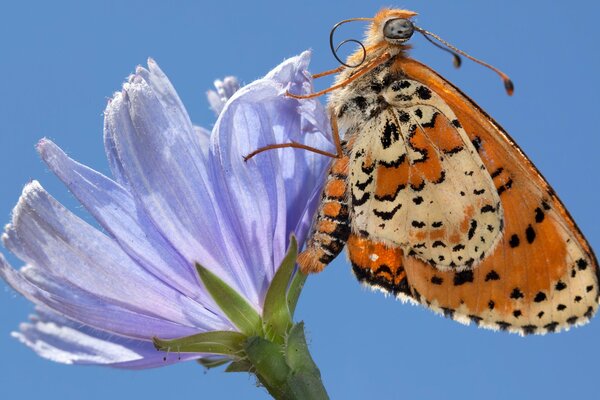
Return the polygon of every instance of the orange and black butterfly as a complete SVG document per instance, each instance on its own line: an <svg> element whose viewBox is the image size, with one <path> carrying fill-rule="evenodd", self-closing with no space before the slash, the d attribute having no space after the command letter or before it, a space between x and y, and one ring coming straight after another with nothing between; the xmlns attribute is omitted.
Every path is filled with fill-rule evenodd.
<svg viewBox="0 0 600 400"><path fill-rule="evenodd" d="M321 202L307 246L297 260L304 273L319 272L346 247L356 277L361 281L405 300L422 304L437 312L461 322L523 334L554 332L587 322L597 309L599 295L597 262L590 247L556 194L521 150L499 125L461 91L428 67L408 57L406 43L415 31L437 40L460 61L457 52L500 73L510 95L513 89L511 81L500 71L471 57L411 22L416 13L404 10L383 9L371 21L365 44L339 68L316 76L338 73L336 84L327 90L298 98L314 97L331 91L329 107L338 152L330 167ZM344 141L340 141L338 132L342 132Z"/></svg>

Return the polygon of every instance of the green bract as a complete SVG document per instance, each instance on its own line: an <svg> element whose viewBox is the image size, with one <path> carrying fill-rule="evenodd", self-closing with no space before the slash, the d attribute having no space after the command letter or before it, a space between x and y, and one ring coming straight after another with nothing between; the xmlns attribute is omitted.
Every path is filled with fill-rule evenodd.
<svg viewBox="0 0 600 400"><path fill-rule="evenodd" d="M276 273L266 294L264 303L262 316L239 294L216 275L200 265L196 264L199 276L207 290L224 313L240 331L213 331L171 340L152 339L157 350L184 353L208 353L216 356L199 360L201 364L208 368L213 368L228 363L227 372L252 372L275 399L328 399L327 394L321 382L320 372L310 356L306 342L303 322L293 324L293 314L306 277L295 268L297 253L297 240L292 235L287 253Z"/></svg>

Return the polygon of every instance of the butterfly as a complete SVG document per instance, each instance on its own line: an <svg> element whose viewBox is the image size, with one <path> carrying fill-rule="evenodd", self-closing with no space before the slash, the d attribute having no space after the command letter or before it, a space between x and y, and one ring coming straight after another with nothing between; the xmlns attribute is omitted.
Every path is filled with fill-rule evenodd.
<svg viewBox="0 0 600 400"><path fill-rule="evenodd" d="M503 78L507 93L512 94L513 86L509 78L499 70L464 53L435 35L416 26L412 20L416 13L406 10L384 9L371 18L346 19L335 26L330 40L334 54L342 66L314 77L338 73L336 83L328 89L305 96L289 95L301 99L332 93L328 102L337 152L329 168L321 200L306 247L297 260L303 273L318 273L346 247L353 271L359 281L404 300L423 305L440 314L466 324L474 323L481 327L523 334L542 334L561 330L587 322L597 310L599 295L599 269L593 251L549 184L502 127L456 87L427 66L409 57L407 42L417 30L433 44L450 52L458 62L461 54L496 71ZM333 33L340 24L356 20L370 21L365 43L345 62L338 58L332 43ZM266 147L300 147L293 143Z"/></svg>

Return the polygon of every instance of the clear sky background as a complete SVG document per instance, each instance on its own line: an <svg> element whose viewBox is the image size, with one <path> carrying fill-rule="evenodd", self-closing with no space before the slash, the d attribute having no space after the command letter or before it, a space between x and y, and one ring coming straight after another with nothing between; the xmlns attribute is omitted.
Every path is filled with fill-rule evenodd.
<svg viewBox="0 0 600 400"><path fill-rule="evenodd" d="M72 2L56 1L4 1L0 7L0 224L7 222L25 182L38 178L50 193L87 220L91 219L38 158L33 145L47 135L75 158L107 174L108 169L102 147L102 112L108 98L136 66L152 56L170 77L196 124L208 127L215 121L204 95L214 79L232 73L248 84L284 59L311 47L314 51L312 69L316 72L338 66L327 47L330 27L341 19L371 16L387 3L372 1L168 1L104 1ZM296 317L306 322L310 347L332 399L526 399L597 398L600 320L597 316L589 325L556 335L522 337L467 327L360 287L343 255L322 273L309 279L300 301ZM454 70L449 56L415 35L413 56L433 67L464 90L508 130L552 184L593 246L600 250L599 198L600 142L599 109L600 69L598 3L585 1L419 1L404 0L398 5L420 12L416 23L509 73L516 85L515 96L507 97L498 78L488 70L465 60L462 70ZM9 335L33 308L30 304L0 282L0 398L45 399L265 399L269 396L247 375L204 370L193 362L141 372L59 365L39 358ZM342 29L339 38L360 36L362 25ZM330 82L325 80L316 82L323 89ZM13 263L19 263L2 249Z"/></svg>

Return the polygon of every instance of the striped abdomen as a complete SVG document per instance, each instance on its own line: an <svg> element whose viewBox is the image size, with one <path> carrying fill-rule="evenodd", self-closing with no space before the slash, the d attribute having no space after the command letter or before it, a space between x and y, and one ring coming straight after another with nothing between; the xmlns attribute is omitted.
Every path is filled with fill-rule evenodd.
<svg viewBox="0 0 600 400"><path fill-rule="evenodd" d="M319 272L341 252L348 238L350 232L349 221L349 213L347 197L348 156L344 156L334 160L330 167L322 196L321 203L314 220L311 234L308 240L306 249L298 256L298 263L303 273L312 273Z"/></svg>

